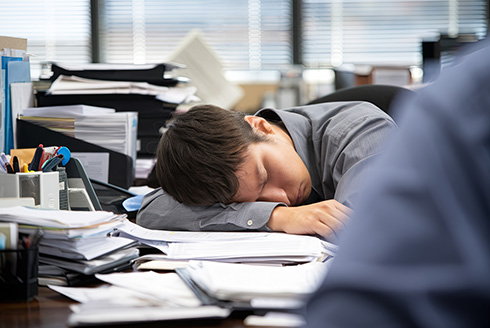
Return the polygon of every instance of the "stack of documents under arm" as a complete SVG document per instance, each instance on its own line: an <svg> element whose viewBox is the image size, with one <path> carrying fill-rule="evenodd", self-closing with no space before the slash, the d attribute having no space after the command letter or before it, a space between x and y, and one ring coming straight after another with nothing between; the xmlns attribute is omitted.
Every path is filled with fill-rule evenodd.
<svg viewBox="0 0 490 328"><path fill-rule="evenodd" d="M115 235L136 240L143 244L159 249L164 254L158 255L149 255L148 260L162 259L171 260L210 260L226 262L285 264L303 263L317 261L323 261L335 254L337 246L313 236L295 235L280 233L258 232L200 232L149 230L125 220L116 230Z"/></svg>
<svg viewBox="0 0 490 328"><path fill-rule="evenodd" d="M39 244L40 262L46 264L50 264L86 275L91 275L95 273L129 264L130 260L136 258L139 254L138 250L132 246L136 244L133 240L124 238L112 238L106 235L120 224L125 217L111 212L101 211L61 211L32 208L17 206L19 207L0 208L0 221L18 222L20 232L29 233L38 228L44 230L44 235Z"/></svg>

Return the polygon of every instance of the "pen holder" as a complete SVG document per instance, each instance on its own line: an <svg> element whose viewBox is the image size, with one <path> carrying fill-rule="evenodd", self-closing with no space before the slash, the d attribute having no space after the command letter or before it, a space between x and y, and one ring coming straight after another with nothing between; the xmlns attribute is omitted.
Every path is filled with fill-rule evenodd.
<svg viewBox="0 0 490 328"><path fill-rule="evenodd" d="M0 174L0 197L33 197L35 206L42 208L53 209L59 209L60 189L59 172L45 172L35 171L35 172L8 174Z"/></svg>
<svg viewBox="0 0 490 328"><path fill-rule="evenodd" d="M28 301L38 295L38 247L31 247L33 248L17 249L12 249L0 250L0 301Z"/></svg>

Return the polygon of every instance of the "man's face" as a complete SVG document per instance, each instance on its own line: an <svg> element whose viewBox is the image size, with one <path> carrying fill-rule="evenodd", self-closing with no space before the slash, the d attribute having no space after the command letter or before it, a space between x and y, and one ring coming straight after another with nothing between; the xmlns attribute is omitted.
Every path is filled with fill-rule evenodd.
<svg viewBox="0 0 490 328"><path fill-rule="evenodd" d="M239 181L239 188L237 193L233 199L234 202L251 202L260 201L283 202L289 206L298 205L305 201L308 197L311 191L311 178L304 163L296 152L292 143L279 137L275 134L270 141L261 142L252 144L248 147L248 153L243 164L237 172L237 177Z"/></svg>

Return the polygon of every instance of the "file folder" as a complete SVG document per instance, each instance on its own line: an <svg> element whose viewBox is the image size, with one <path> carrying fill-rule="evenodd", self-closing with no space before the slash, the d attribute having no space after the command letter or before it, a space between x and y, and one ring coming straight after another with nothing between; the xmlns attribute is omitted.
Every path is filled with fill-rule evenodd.
<svg viewBox="0 0 490 328"><path fill-rule="evenodd" d="M37 125L26 121L17 119L17 128L16 139L18 148L36 148L39 144L48 145L54 145L65 146L73 152L98 152L109 153L109 183L127 189L132 185L135 172L132 158L124 154L110 150L106 148L74 138L66 135Z"/></svg>

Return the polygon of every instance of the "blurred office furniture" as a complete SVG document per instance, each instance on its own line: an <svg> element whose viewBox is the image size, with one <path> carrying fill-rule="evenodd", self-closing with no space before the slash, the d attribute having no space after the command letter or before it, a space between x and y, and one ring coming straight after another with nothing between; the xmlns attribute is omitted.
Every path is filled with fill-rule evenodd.
<svg viewBox="0 0 490 328"><path fill-rule="evenodd" d="M344 88L351 87L358 85L375 84L402 86L406 86L412 83L412 77L409 67L401 66L386 66L377 65L379 66L365 65L352 65L347 64L334 68L335 78L334 82L336 91Z"/></svg>
<svg viewBox="0 0 490 328"><path fill-rule="evenodd" d="M480 41L479 40L476 34L469 33L467 34L460 34L457 36L450 36L446 34L441 34L431 38L424 39L421 43L423 78L423 82L425 83L433 81L439 76L440 70L446 66L451 64L455 57L454 56L461 48L468 44Z"/></svg>
<svg viewBox="0 0 490 328"><path fill-rule="evenodd" d="M366 101L372 103L390 115L390 107L394 99L398 96L404 94L408 95L414 92L402 87L390 85L361 85L357 86L344 88L314 100L308 104L315 104L336 101Z"/></svg>

